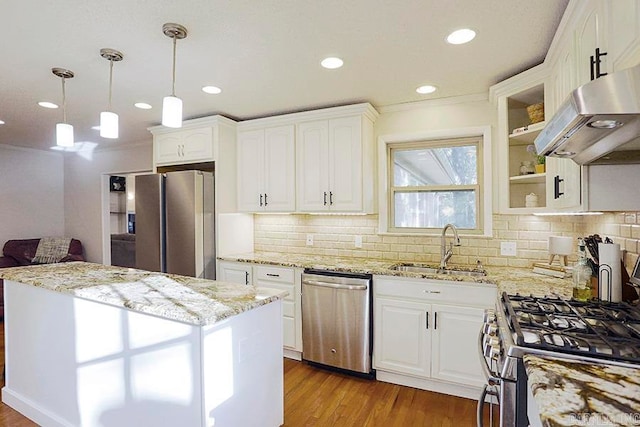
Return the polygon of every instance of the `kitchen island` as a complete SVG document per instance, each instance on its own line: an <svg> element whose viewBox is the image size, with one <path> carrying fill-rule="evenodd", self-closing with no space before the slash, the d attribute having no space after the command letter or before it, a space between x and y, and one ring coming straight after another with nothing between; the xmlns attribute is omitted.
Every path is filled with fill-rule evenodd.
<svg viewBox="0 0 640 427"><path fill-rule="evenodd" d="M524 363L528 378L530 395L533 404L529 404L529 419L531 426L566 425L598 425L617 426L636 425L640 424L640 369L603 363L588 363L556 357L543 357L531 355L524 355Z"/></svg>
<svg viewBox="0 0 640 427"><path fill-rule="evenodd" d="M180 276L79 262L2 269L0 275L5 281L5 335L6 377L1 400L42 426L114 426L137 425L172 426L205 426L246 425L277 426L283 424L283 388L281 291Z"/></svg>

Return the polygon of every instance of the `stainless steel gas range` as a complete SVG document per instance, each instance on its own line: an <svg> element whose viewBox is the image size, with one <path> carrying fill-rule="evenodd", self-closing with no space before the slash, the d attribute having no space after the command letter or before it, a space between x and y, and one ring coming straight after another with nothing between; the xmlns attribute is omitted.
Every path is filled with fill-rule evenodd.
<svg viewBox="0 0 640 427"><path fill-rule="evenodd" d="M614 303L598 301L583 302L555 297L539 297L503 294L498 299L495 310L486 310L478 344L485 363L482 364L487 380L478 404L478 427L483 426L483 411L487 394L495 397L499 405L499 427L528 426L527 409L527 380L522 357L526 354L546 355L586 361L603 362L625 366L640 367L640 309L625 303Z"/></svg>

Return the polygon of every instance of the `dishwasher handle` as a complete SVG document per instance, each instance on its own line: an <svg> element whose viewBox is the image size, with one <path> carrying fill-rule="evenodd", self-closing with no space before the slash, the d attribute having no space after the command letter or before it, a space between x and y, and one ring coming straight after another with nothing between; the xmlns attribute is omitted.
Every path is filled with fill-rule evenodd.
<svg viewBox="0 0 640 427"><path fill-rule="evenodd" d="M367 285L355 285L341 284L309 279L304 279L301 284L312 286L323 287L335 289L354 290L367 290Z"/></svg>

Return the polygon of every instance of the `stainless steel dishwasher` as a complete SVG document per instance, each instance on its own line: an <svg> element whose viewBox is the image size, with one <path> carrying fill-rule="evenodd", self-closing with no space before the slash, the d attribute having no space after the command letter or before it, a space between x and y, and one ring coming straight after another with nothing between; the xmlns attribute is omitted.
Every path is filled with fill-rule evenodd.
<svg viewBox="0 0 640 427"><path fill-rule="evenodd" d="M302 276L302 302L303 360L363 374L372 374L371 352L372 348L371 296L371 275L351 274L320 270L307 269Z"/></svg>

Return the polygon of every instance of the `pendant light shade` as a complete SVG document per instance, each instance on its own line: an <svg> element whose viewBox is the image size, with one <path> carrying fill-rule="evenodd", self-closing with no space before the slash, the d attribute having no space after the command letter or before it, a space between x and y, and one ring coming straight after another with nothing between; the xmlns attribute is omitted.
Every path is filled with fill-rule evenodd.
<svg viewBox="0 0 640 427"><path fill-rule="evenodd" d="M182 101L180 98L173 96L167 96L163 98L163 102L162 123L165 126L175 128L180 128L182 125Z"/></svg>
<svg viewBox="0 0 640 427"><path fill-rule="evenodd" d="M63 106L63 122L56 124L56 145L63 147L73 147L74 143L74 139L73 126L67 123L66 122L66 100L65 83L66 79L73 78L74 74L72 71L61 68L52 68L52 73L58 77L60 77L62 82Z"/></svg>
<svg viewBox="0 0 640 427"><path fill-rule="evenodd" d="M74 133L73 126L69 124L65 123L56 123L56 142L57 146L66 147L74 147Z"/></svg>
<svg viewBox="0 0 640 427"><path fill-rule="evenodd" d="M180 128L182 125L182 100L175 95L176 65L176 40L186 38L187 34L187 31L185 27L181 25L173 23L165 23L163 26L163 33L167 36L173 39L173 50L172 73L172 92L170 96L166 96L163 100L163 104L162 125L174 128Z"/></svg>
<svg viewBox="0 0 640 427"><path fill-rule="evenodd" d="M118 138L119 130L118 119L118 115L111 111L113 72L113 62L121 61L123 57L122 53L116 50L107 48L100 49L100 55L109 61L110 65L109 82L109 88L108 105L106 111L101 112L100 117L100 136L104 138L114 139Z"/></svg>

